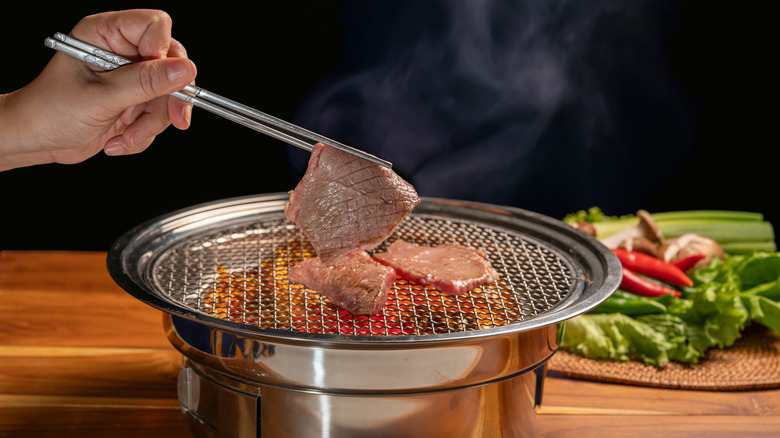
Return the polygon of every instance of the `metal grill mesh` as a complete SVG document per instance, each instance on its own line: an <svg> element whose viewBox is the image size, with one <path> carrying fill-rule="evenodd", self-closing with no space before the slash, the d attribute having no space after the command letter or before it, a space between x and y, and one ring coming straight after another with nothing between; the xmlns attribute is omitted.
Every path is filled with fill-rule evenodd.
<svg viewBox="0 0 780 438"><path fill-rule="evenodd" d="M337 307L312 290L287 280L288 269L302 260L317 255L298 227L282 216L263 219L258 222L209 232L170 249L153 266L153 277L159 292L170 300L198 312L239 323L265 328L322 334L381 336L423 335L462 332L502 326L527 320L551 308L561 301L571 289L572 269L565 260L544 245L520 234L455 219L412 214L403 221L393 236L375 251L384 251L393 240L400 239L424 245L434 245L449 242L482 249L499 275L499 280L460 296L443 294L430 287L397 278L381 313L372 316L354 315Z"/></svg>

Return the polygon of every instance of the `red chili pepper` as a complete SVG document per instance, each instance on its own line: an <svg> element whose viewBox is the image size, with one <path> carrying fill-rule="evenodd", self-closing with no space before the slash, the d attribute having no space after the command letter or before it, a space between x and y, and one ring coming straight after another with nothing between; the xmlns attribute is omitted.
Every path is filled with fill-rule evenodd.
<svg viewBox="0 0 780 438"><path fill-rule="evenodd" d="M666 294L671 294L677 297L682 296L681 292L650 281L638 275L629 269L624 267L623 270L623 276L620 288L628 292L647 297L657 297Z"/></svg>
<svg viewBox="0 0 780 438"><path fill-rule="evenodd" d="M693 286L692 280L679 268L662 260L643 253L618 248L614 248L613 251L618 257L623 267L627 268L647 276L670 284L682 286Z"/></svg>
<svg viewBox="0 0 780 438"><path fill-rule="evenodd" d="M700 260L706 257L704 254L695 254L676 261L670 263L679 268L681 271L686 272L690 269Z"/></svg>

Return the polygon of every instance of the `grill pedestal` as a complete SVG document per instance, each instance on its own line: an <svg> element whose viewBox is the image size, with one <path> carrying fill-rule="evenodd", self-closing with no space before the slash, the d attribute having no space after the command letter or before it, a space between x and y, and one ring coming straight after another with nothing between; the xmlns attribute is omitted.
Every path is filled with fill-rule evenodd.
<svg viewBox="0 0 780 438"><path fill-rule="evenodd" d="M318 362L298 364L300 369L274 369L274 357L285 350L285 345L269 343L173 317L165 317L165 324L169 339L187 358L179 376L179 397L182 409L191 416L194 431L200 436L217 438L278 437L378 437L530 437L534 435L535 413L540 404L546 361L557 347L556 326L504 339L502 357L495 357L495 340L491 339L487 345L474 345L470 348L479 354L469 355L462 345L432 347L425 350L390 352L398 363L387 363L387 369L395 368L399 374L389 376L365 367L364 375L343 376L338 365L319 364L322 375L292 383L290 376L318 367ZM325 382L342 382L342 377L351 379L357 388L330 389ZM350 351L330 351L320 356L317 348L305 347L315 357L336 356ZM262 352L246 356L244 348L250 345L263 345ZM208 345L203 345L202 330L210 330ZM371 360L375 352L352 352ZM256 378L245 375L250 362ZM245 369L243 376L226 370ZM428 379L428 387L418 386ZM188 344L187 338L201 345ZM462 370L461 374L453 374L454 369ZM539 359L534 362L526 362L532 357Z"/></svg>

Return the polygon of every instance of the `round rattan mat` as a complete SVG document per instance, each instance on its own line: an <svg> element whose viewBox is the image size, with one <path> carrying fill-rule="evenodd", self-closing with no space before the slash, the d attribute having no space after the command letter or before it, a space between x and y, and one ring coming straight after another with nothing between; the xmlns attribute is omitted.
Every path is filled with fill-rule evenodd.
<svg viewBox="0 0 780 438"><path fill-rule="evenodd" d="M664 388L722 391L727 390L747 390L776 388L780 387L780 338L770 333L763 326L751 325L745 329L743 336L730 347L722 349L712 348L698 364L689 364L669 363L661 369L635 361L621 362L588 359L562 350L557 351L548 362L548 373L589 380Z"/></svg>

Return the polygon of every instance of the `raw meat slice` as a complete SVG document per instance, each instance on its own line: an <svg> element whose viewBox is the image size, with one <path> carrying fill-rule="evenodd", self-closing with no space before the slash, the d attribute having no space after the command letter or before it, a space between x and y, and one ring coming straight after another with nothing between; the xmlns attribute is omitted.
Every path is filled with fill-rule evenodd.
<svg viewBox="0 0 780 438"><path fill-rule="evenodd" d="M415 189L392 170L318 142L314 145L306 173L295 189L290 192L290 198L285 210L286 217L298 225L309 240L323 263L331 265L343 261L360 251L373 249L389 237L403 219L420 201Z"/></svg>
<svg viewBox="0 0 780 438"><path fill-rule="evenodd" d="M401 240L397 240L390 245L386 252L376 253L373 257L378 261L394 268L397 275L411 281L432 286L444 293L460 295L486 283L495 282L499 276L490 263L485 253L480 250L453 243L446 243L435 246L421 246Z"/></svg>
<svg viewBox="0 0 780 438"><path fill-rule="evenodd" d="M376 262L366 252L361 252L341 263L334 265L326 265L317 257L307 259L293 266L289 273L289 281L299 283L330 299L334 304L354 314L373 315L380 311L386 302L389 291L396 277L394 269Z"/></svg>

